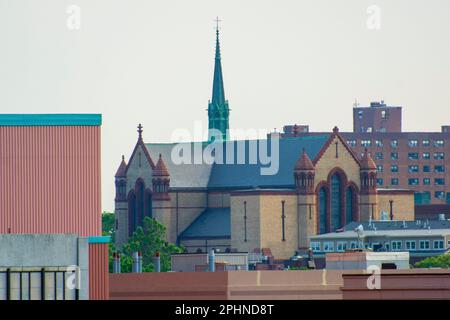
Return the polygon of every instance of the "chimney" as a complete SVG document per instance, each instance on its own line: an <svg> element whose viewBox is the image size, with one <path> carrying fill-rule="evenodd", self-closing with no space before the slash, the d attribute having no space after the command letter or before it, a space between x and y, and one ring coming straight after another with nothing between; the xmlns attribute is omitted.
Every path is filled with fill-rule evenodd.
<svg viewBox="0 0 450 320"><path fill-rule="evenodd" d="M209 257L209 271L211 272L215 272L215 253L213 248L210 252Z"/></svg>
<svg viewBox="0 0 450 320"><path fill-rule="evenodd" d="M139 273L139 252L136 251L132 253L132 261L133 259L132 266L132 272L135 273Z"/></svg>
<svg viewBox="0 0 450 320"><path fill-rule="evenodd" d="M160 253L158 251L155 253L154 260L154 271L157 272L161 272L160 269Z"/></svg>

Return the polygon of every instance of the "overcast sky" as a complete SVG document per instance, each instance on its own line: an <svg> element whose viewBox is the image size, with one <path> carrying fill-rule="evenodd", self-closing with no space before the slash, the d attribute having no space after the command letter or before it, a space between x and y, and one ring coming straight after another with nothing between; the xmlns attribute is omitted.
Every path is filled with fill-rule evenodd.
<svg viewBox="0 0 450 320"><path fill-rule="evenodd" d="M128 160L137 138L136 127L140 121L144 127L144 141L149 142L169 142L174 128L192 129L195 121L201 121L207 127L207 103L211 96L215 37L213 20L218 15L222 21L221 28L222 61L226 95L231 107L230 128L280 129L284 124L309 124L312 131L329 131L337 124L343 132L352 130L352 104L356 98L364 106L371 101L384 99L387 104L403 106L404 127L406 131L439 131L442 124L450 124L450 1L446 0L371 0L312 0L308 1L292 0L178 0L152 1L146 0L122 1L114 0L0 0L0 113L102 113L102 193L104 210L114 210L114 174L124 153ZM76 8L81 9L79 30L76 19ZM371 5L381 10L378 21Z"/></svg>

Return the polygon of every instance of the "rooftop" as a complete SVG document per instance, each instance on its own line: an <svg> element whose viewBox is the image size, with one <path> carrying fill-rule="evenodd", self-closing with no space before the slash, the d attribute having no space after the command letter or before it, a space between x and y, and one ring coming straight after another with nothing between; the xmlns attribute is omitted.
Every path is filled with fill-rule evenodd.
<svg viewBox="0 0 450 320"><path fill-rule="evenodd" d="M102 114L0 114L0 126L97 126L101 125L102 119Z"/></svg>

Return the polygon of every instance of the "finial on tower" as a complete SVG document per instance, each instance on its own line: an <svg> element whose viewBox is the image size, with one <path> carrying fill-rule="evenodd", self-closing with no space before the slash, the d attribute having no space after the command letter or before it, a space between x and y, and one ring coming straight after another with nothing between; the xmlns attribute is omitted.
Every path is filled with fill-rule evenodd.
<svg viewBox="0 0 450 320"><path fill-rule="evenodd" d="M141 140L142 140L143 127L140 122L138 126L137 129L138 127L137 133L138 131L138 139Z"/></svg>

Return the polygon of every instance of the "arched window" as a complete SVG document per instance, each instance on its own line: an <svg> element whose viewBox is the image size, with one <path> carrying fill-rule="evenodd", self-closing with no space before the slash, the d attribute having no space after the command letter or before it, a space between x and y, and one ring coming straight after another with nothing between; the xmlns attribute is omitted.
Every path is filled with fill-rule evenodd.
<svg viewBox="0 0 450 320"><path fill-rule="evenodd" d="M152 195L151 191L147 189L145 192L145 216L152 217Z"/></svg>
<svg viewBox="0 0 450 320"><path fill-rule="evenodd" d="M327 232L326 224L327 214L327 191L325 187L321 187L318 193L318 204L319 222L318 220L319 228L319 234L323 234Z"/></svg>
<svg viewBox="0 0 450 320"><path fill-rule="evenodd" d="M137 223L136 227L138 226L142 226L143 224L144 213L145 207L145 185L143 181L139 179L136 183L135 192L136 190L136 203L137 219Z"/></svg>
<svg viewBox="0 0 450 320"><path fill-rule="evenodd" d="M336 172L331 178L331 196L330 211L331 219L330 231L333 232L342 226L342 222L341 215L342 211L341 198L342 194L341 193L341 186L342 184L340 175Z"/></svg>
<svg viewBox="0 0 450 320"><path fill-rule="evenodd" d="M136 197L134 191L135 190L131 190L128 196L128 233L130 237L132 235L136 228L137 221L136 202Z"/></svg>
<svg viewBox="0 0 450 320"><path fill-rule="evenodd" d="M353 216L354 216L353 212L355 208L354 207L354 192L352 187L348 187L346 191L345 202L346 200L346 219L345 223L347 224L353 221Z"/></svg>

